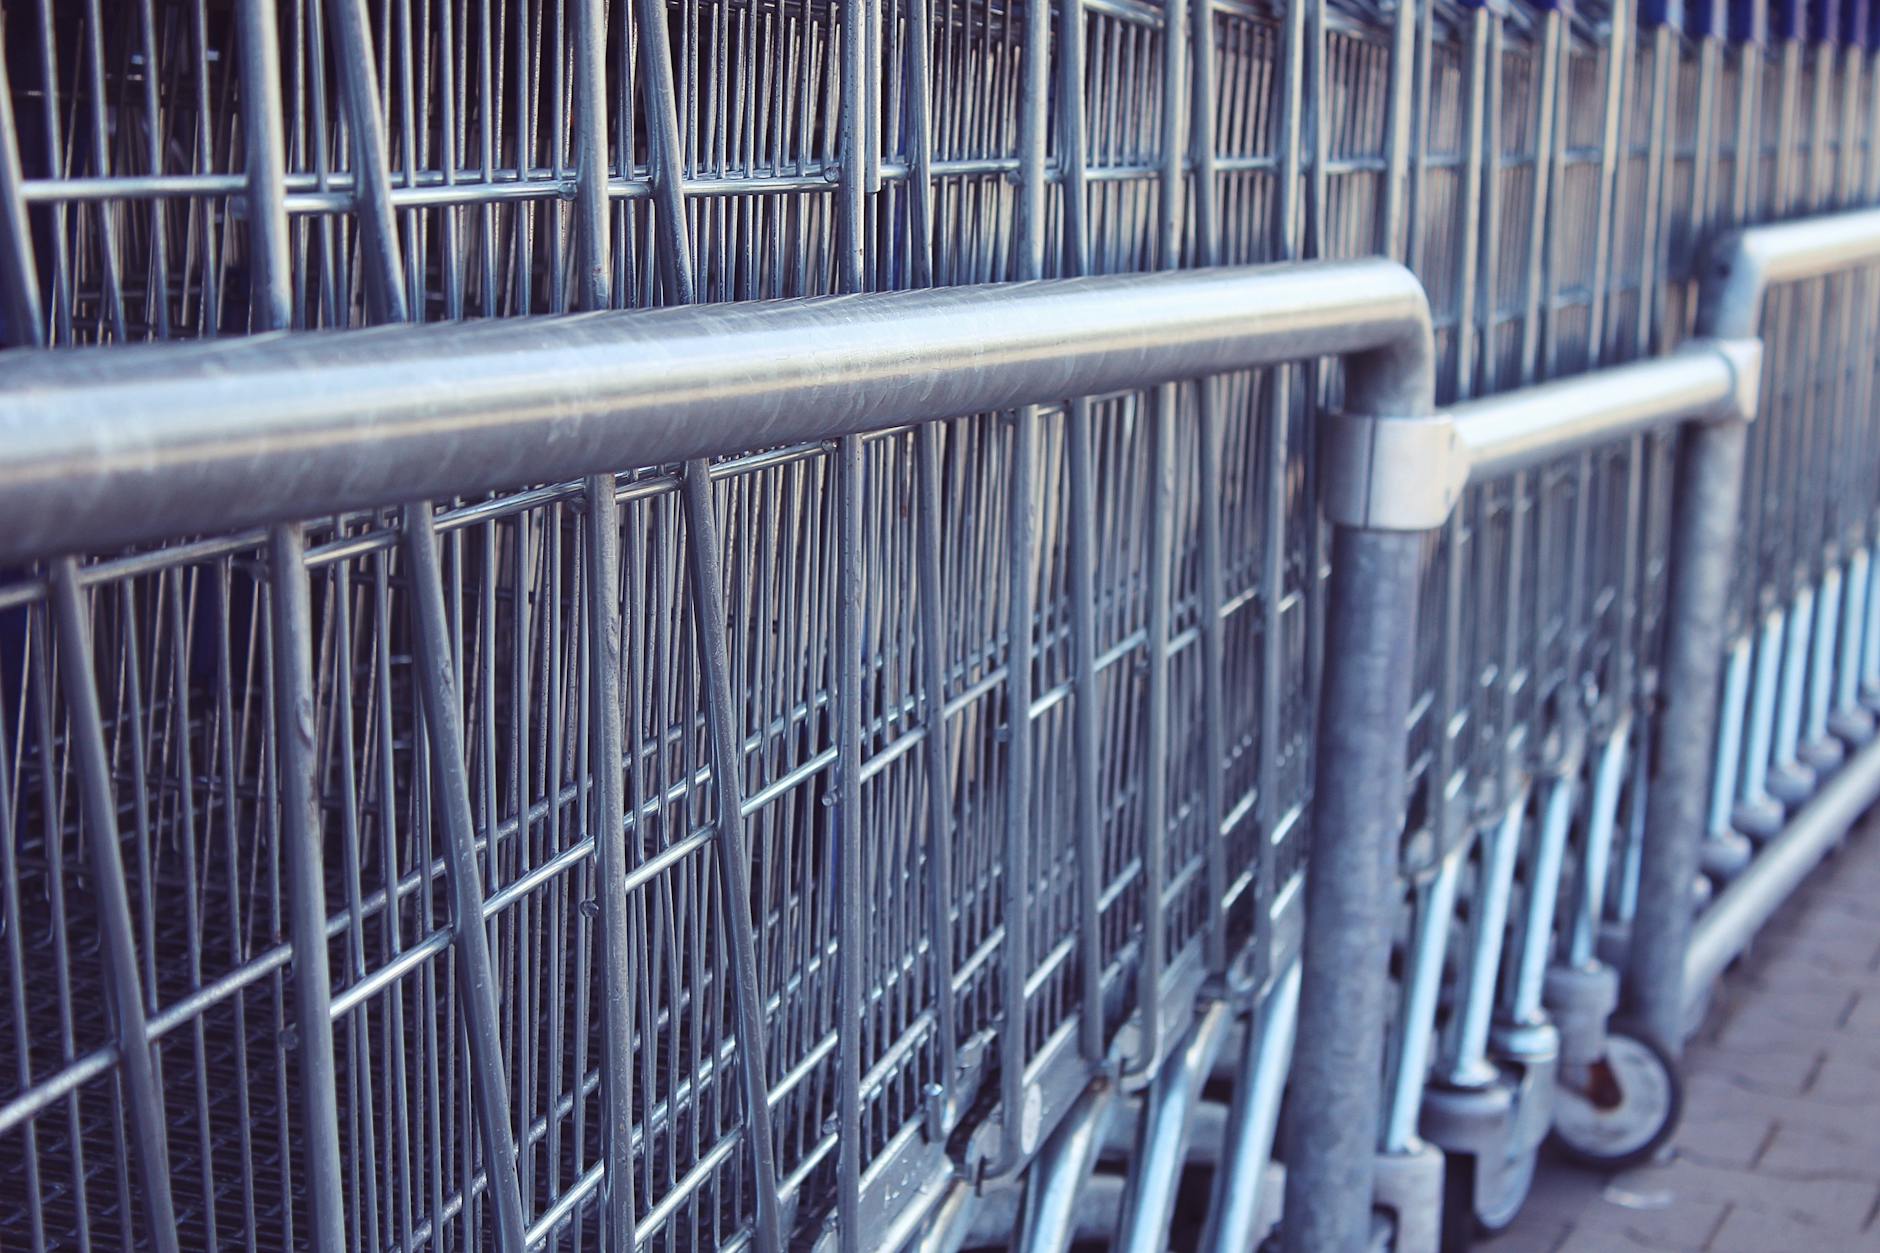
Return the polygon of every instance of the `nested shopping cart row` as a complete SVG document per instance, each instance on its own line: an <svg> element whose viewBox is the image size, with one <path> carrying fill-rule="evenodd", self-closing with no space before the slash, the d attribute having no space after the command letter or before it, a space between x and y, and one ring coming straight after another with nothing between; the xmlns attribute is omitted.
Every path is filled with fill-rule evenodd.
<svg viewBox="0 0 1880 1253"><path fill-rule="evenodd" d="M113 1241L157 1202L140 1164L159 1141L183 1244L320 1242L319 1198L338 1186L346 1244L432 1248L521 1228L578 1247L632 1223L662 1247L806 1237L898 1244L948 1214L975 1241L1009 1217L1045 1247L1076 1229L1154 1243L1183 1158L1220 1165L1206 1242L1271 1221L1275 1190L1228 1186L1261 1175L1283 1075L1326 666L1323 418L1345 402L1342 370L1305 342L1263 372L1078 400L1070 377L1015 413L829 440L752 429L685 448L706 461L623 473L631 454L508 473L439 505L432 581L401 488L304 498L302 545L230 528L201 488L188 524L88 541L66 602L51 566L18 566L5 591L13 1090L3 1114L19 1200L4 1218L28 1245ZM1435 398L1465 402L1670 351L1698 330L1705 249L1726 226L1864 204L1874 192L1872 36L1860 6L1701 9L1189 4L632 5L391 2L59 4L10 10L0 157L7 342L67 346L1384 253L1406 259L1430 294ZM1679 500L1670 436L1645 429L1471 485L1420 551L1391 1021L1375 1148L1416 1159L1427 1077L1478 1094L1488 1073L1543 1093L1499 1144L1451 1142L1451 1190L1491 1225L1513 1215L1547 1113L1542 1018L1561 1025L1560 1066L1596 1062L1611 976L1570 979L1666 897L1642 884ZM1864 441L1871 277L1856 268L1776 291L1765 322L1764 420L1754 427L1719 732L1705 866L1722 882L1746 862L1732 825L1774 837L1832 775L1874 667ZM327 935L333 1042L312 1034L293 955ZM1386 1202L1405 1248L1434 1212L1427 1159ZM61 517L143 510L107 493L40 509L35 557L60 551ZM624 605L617 699L600 692L596 598ZM469 866L491 926L482 958L454 941ZM324 855L324 912L308 913L294 813ZM429 710L424 640L448 665L460 726ZM600 1166L610 1124L635 1145L631 1187ZM305 797L283 784L300 733L318 767ZM329 1123L339 1177L295 1171ZM125 1067L133 1027L163 1040L144 1079ZM602 1091L609 1056L636 1073L629 1109ZM626 851L603 857L593 815L619 810ZM997 1200L1036 1154L1036 1203ZM1696 951L1714 966L1742 928L1717 926ZM115 870L84 805L115 815ZM1216 1118L1241 1156L1183 1133ZM305 637L306 679L281 671L289 637ZM1196 1074L1242 1078L1231 1110ZM594 768L611 751L627 765L614 795ZM1736 890L1728 920L1756 914L1767 895ZM304 608L278 581L304 567ZM743 847L722 842L733 795ZM444 589L428 628L419 591Z"/></svg>
<svg viewBox="0 0 1880 1253"><path fill-rule="evenodd" d="M1063 494L1012 479L1007 423L978 421L800 446L687 470L496 495L434 515L339 511L335 521L165 546L95 565L55 562L8 593L20 634L9 721L48 721L14 740L15 898L14 986L89 1022L57 1042L16 1037L15 1141L27 1151L22 1231L115 1218L160 1241L173 1220L194 1239L292 1239L289 1224L343 1221L321 1203L339 1194L352 1242L429 1239L398 1211L450 1190L422 1222L575 1240L602 1179L650 1240L715 1243L813 1224L861 1161L877 1211L928 1175L974 1104L981 1074L1019 1067L1018 1165L1114 1049L1124 1016L1181 1032L1203 975L1259 986L1291 962L1278 919L1296 905L1298 805L1253 837L1252 763L1194 761L1192 737L1153 762L1133 722L1194 723L1203 676L1251 634L1259 596L1220 559L1205 615L1191 528L1158 560L1191 570L1152 629L1128 495L1151 501L1134 442L1161 434L1190 466L1198 423L1127 400L1080 407L1079 451L1052 440L1040 461L1112 500L1100 547L1051 543L1091 589L1086 601L1032 556L1012 515ZM1238 320L1264 358L1297 339L1282 310L1338 306L1340 281L1252 283L1292 302ZM1212 510L1255 499L1261 459L1232 422L1199 489ZM1220 839L1137 843L1158 787L1179 832L1211 790L1231 804ZM154 481L155 512L107 488L140 531L192 497L233 521L233 498ZM1260 709L1221 674L1223 738L1251 751ZM361 357L336 340L315 409L356 422L332 365ZM1202 282L1165 303L1190 336L1233 329L1183 308L1219 286ZM598 1171L596 1144L633 1144L638 1181ZM250 378L226 394L238 428L273 386ZM1036 580L1043 610L1016 614L991 588ZM1016 678L1001 639L1029 618L1036 642ZM448 347L432 360L473 399L475 365ZM1173 1045L1138 1026L1132 1063L1149 1072ZM528 442L486 445L481 475L506 475ZM852 401L851 427L906 406L892 393ZM368 392L416 372L386 359L355 374ZM280 451L242 473L279 502ZM328 991L288 952L326 946ZM353 476L387 444L363 437L343 446ZM84 1115L123 1083L124 1117L99 1124ZM1126 288L1102 315L1125 328L1142 314ZM626 747L622 782L604 782L608 735ZM1077 734L1093 732L1094 774L1067 759ZM485 379L501 391L517 356L498 347ZM1012 746L1028 740L1038 766L1015 780ZM888 322L881 360L899 360L906 330ZM95 1216L83 1198L117 1182L116 1204ZM143 973L190 971L180 998ZM934 360L971 378L972 357L934 349ZM736 330L705 313L695 346ZM609 866L609 787L624 817ZM113 980L107 1022L86 975ZM781 421L826 421L804 398ZM113 947L81 943L96 918ZM784 326L793 350L817 324ZM1030 419L1061 435L1064 412Z"/></svg>

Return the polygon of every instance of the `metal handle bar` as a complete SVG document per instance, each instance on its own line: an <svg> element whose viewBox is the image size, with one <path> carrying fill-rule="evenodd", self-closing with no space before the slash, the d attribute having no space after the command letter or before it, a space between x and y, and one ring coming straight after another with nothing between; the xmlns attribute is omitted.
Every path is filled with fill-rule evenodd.
<svg viewBox="0 0 1880 1253"><path fill-rule="evenodd" d="M1428 412L1434 380L1429 310L1418 280L1394 262L1366 261L1235 268L458 325L393 327L373 332L260 337L224 344L166 345L0 359L0 439L10 452L0 472L0 560L14 560L492 489L798 442L1302 359L1351 356L1347 391L1355 410L1389 416Z"/></svg>
<svg viewBox="0 0 1880 1253"><path fill-rule="evenodd" d="M1414 422L1332 414L1322 427L1327 469L1322 504L1333 522L1374 530L1423 531L1442 525L1467 485L1534 468L1551 460L1692 417L1749 415L1754 411L1760 374L1760 340L1695 341L1674 355L1472 400Z"/></svg>
<svg viewBox="0 0 1880 1253"><path fill-rule="evenodd" d="M1880 209L1805 218L1748 229L1721 237L1711 249L1703 278L1698 333L1725 339L1756 337L1765 297L1770 287L1852 270L1866 264L1880 263Z"/></svg>

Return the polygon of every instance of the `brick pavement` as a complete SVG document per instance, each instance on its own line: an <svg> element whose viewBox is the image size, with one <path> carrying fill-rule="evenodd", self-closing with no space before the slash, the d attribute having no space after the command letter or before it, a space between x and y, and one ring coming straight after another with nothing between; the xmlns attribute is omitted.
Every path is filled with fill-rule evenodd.
<svg viewBox="0 0 1880 1253"><path fill-rule="evenodd" d="M1674 1147L1664 1160L1609 1179L1551 1159L1544 1163L1529 1204L1513 1229L1479 1246L1487 1253L1631 1253L1635 1250L1761 1253L1880 1251L1880 822L1870 816L1867 826L1816 872L1770 924L1752 952L1719 986L1706 1026L1686 1052L1686 1112Z"/></svg>

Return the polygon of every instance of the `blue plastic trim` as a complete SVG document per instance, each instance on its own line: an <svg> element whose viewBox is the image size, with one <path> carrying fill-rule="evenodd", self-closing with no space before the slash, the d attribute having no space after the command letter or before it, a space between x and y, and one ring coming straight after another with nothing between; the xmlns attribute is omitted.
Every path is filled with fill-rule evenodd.
<svg viewBox="0 0 1880 1253"><path fill-rule="evenodd" d="M1869 0L1841 0L1839 20L1839 39L1846 45L1853 47L1871 46L1872 34L1870 30L1871 13Z"/></svg>
<svg viewBox="0 0 1880 1253"><path fill-rule="evenodd" d="M1766 7L1762 0L1727 0L1727 36L1733 42L1743 44L1761 44L1768 38L1766 19Z"/></svg>
<svg viewBox="0 0 1880 1253"><path fill-rule="evenodd" d="M1807 28L1809 40L1816 44L1832 44L1838 41L1839 5L1832 0L1807 0Z"/></svg>

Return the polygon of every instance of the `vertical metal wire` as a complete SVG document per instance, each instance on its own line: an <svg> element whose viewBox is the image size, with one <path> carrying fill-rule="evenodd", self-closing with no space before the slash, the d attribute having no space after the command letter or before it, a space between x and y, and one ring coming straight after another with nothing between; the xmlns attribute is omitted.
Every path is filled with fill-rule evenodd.
<svg viewBox="0 0 1880 1253"><path fill-rule="evenodd" d="M7 1006L11 1019L15 1065L14 1077L22 1091L33 1085L32 1025L27 1010L26 961L21 925L11 925L4 932L8 989ZM21 1130L23 1173L25 1177L27 1218L32 1248L39 1253L47 1247L45 1201L42 1192L39 1134L36 1120L29 1120ZM11 806L0 805L0 904L9 919L22 919L18 838ZM0 795L11 795L14 773L8 767L9 752L0 751ZM21 675L22 690L29 681Z"/></svg>
<svg viewBox="0 0 1880 1253"><path fill-rule="evenodd" d="M1288 565L1299 536L1293 535L1283 469L1288 464L1299 372L1282 365L1269 375L1269 402L1261 417L1264 481L1260 483L1259 660L1258 759L1256 769L1256 920L1269 928L1278 884L1274 839L1288 819L1280 781L1286 708L1280 698L1288 659L1284 644ZM1306 17L1304 0L1288 0L1280 49L1283 96L1277 104L1278 178L1274 208L1272 249L1275 260L1295 260L1300 246L1305 123L1304 76ZM1314 693L1318 680L1317 618L1313 617L1311 588L1317 583L1316 545L1305 543L1303 579L1306 615L1305 692ZM1317 520L1308 514L1305 525L1316 530Z"/></svg>
<svg viewBox="0 0 1880 1253"><path fill-rule="evenodd" d="M103 43L103 12L99 0L85 0L83 55L86 92L89 106L83 128L95 172L108 176L111 166L107 104L107 81ZM103 289L104 320L113 339L122 342L130 333L125 308L118 213L116 206L99 206L97 211L100 273ZM80 128L74 125L74 140L78 140ZM41 18L49 28L51 20Z"/></svg>
<svg viewBox="0 0 1880 1253"><path fill-rule="evenodd" d="M861 1201L862 1160L866 1151L862 1131L865 966L864 921L868 911L862 832L865 826L861 774L863 751L863 586L867 575L862 549L863 457L860 436L847 436L839 442L834 462L838 514L836 658L838 801L836 813L838 930L838 1242L841 1253L861 1253L863 1239ZM870 20L868 0L844 0L841 21L839 239L838 286L846 294L865 287L867 203L874 146L870 141L875 102L868 97Z"/></svg>
<svg viewBox="0 0 1880 1253"><path fill-rule="evenodd" d="M146 315L158 338L167 339L171 337L168 209L163 199L159 197L149 201L149 246L146 300ZM138 28L142 58L149 71L142 75L143 111L147 122L144 161L150 174L163 174L164 150L161 104L156 69L159 63L156 52L156 10L152 0L139 0Z"/></svg>
<svg viewBox="0 0 1880 1253"><path fill-rule="evenodd" d="M864 1237L861 1209L862 1137L861 1127L864 969L863 926L868 910L863 856L862 755L863 584L865 576L862 548L862 450L858 436L842 439L837 452L838 561L837 680L840 707L837 719L839 786L836 832L838 851L838 960L840 964L838 1039L838 1241L842 1253L861 1253ZM860 36L859 25L848 27L851 39ZM850 131L851 141L861 139L857 131ZM851 157L851 170L861 162Z"/></svg>
<svg viewBox="0 0 1880 1253"><path fill-rule="evenodd" d="M70 291L71 259L67 237L69 215L65 204L56 202L50 207L51 237L50 253L52 322L50 342L66 343L71 341L74 331L73 297ZM49 95L57 78L54 32L48 0L39 0L36 9L39 37L35 50L40 82ZM50 159L67 151L60 109L44 109L42 141Z"/></svg>
<svg viewBox="0 0 1880 1253"><path fill-rule="evenodd" d="M1675 68L1674 33L1669 23L1660 20L1653 31L1652 74L1643 214L1643 230L1637 282L1639 312L1629 356L1642 357L1652 352L1659 327L1663 324L1665 287L1659 280L1663 260L1660 254L1664 244L1660 209L1667 177L1672 76Z"/></svg>
<svg viewBox="0 0 1880 1253"><path fill-rule="evenodd" d="M389 168L386 137L378 85L373 69L376 63L366 0L324 0L334 43L334 62L344 98L353 148L354 195L360 230L368 317L375 322L404 322L410 315L404 283L405 268L386 173Z"/></svg>
<svg viewBox="0 0 1880 1253"><path fill-rule="evenodd" d="M933 161L934 126L932 94L935 71L932 44L933 17L928 0L906 0L905 24L907 43L904 90L906 113L902 123L909 168L909 218L907 246L911 256L911 285L917 288L930 287L934 280L933 257L935 219Z"/></svg>
<svg viewBox="0 0 1880 1253"><path fill-rule="evenodd" d="M586 623L592 643L594 814L596 915L601 941L601 1082L603 1105L602 1148L605 1171L602 1187L603 1236L607 1247L629 1253L635 1246L633 1045L635 940L629 915L628 856L624 823L622 645L620 518L613 474L589 477L585 485Z"/></svg>
<svg viewBox="0 0 1880 1253"><path fill-rule="evenodd" d="M635 0L635 14L638 21L639 80L645 110L661 276L671 303L691 303L697 298L683 192L683 150L680 137L672 56L668 39L667 8L663 0Z"/></svg>
<svg viewBox="0 0 1880 1253"><path fill-rule="evenodd" d="M1166 907L1169 816L1168 788L1171 708L1170 642L1175 534L1175 433L1181 389L1173 383L1156 388L1147 424L1148 552L1145 594L1147 617L1146 727L1143 740L1145 767L1143 815L1141 952L1137 972L1137 1008L1141 1035L1124 1080L1126 1085L1148 1079L1162 1060L1162 988L1167 957ZM1165 0L1164 9L1158 235L1158 265L1174 269L1182 263L1188 94L1186 64L1186 0Z"/></svg>
<svg viewBox="0 0 1880 1253"><path fill-rule="evenodd" d="M611 307L613 273L607 220L609 175L605 55L607 34L605 0L572 0L576 174L575 230L579 279L575 285L577 308L592 310Z"/></svg>
<svg viewBox="0 0 1880 1253"><path fill-rule="evenodd" d="M1595 242L1592 261L1593 289L1588 312L1587 341L1591 366L1605 361L1608 272L1612 248L1613 212L1617 200L1620 164L1619 150L1626 113L1627 66L1631 63L1631 26L1633 10L1628 0L1618 0L1614 7L1605 70L1604 127L1601 142L1599 201L1594 222Z"/></svg>
<svg viewBox="0 0 1880 1253"><path fill-rule="evenodd" d="M1417 119L1415 92L1419 70L1417 34L1417 5L1406 0L1395 5L1392 13L1386 115L1390 131L1386 146L1385 198L1376 252L1402 261L1408 254L1409 236L1413 234L1411 172L1414 127Z"/></svg>
<svg viewBox="0 0 1880 1253"><path fill-rule="evenodd" d="M245 144L245 181L251 209L251 318L258 329L286 329L292 322L292 283L285 195L285 154L275 0L242 0L237 14Z"/></svg>
<svg viewBox="0 0 1880 1253"><path fill-rule="evenodd" d="M77 761L88 857L101 927L108 1002L117 1040L118 1072L129 1108L130 1151L135 1161L146 1237L160 1253L177 1253L180 1242L173 1200L161 1083L150 1038L126 877L120 846L116 803L93 662L92 641L75 560L65 557L50 564L51 597L61 653L60 668Z"/></svg>
<svg viewBox="0 0 1880 1253"><path fill-rule="evenodd" d="M44 346L45 332L37 269L23 186L24 177L19 150L19 132L14 116L4 24L0 22L0 248L4 249L6 264L0 268L0 298L5 318L3 341L13 345Z"/></svg>
<svg viewBox="0 0 1880 1253"><path fill-rule="evenodd" d="M939 433L934 424L923 424L915 435L917 562L923 722L926 743L924 780L926 789L928 834L926 851L929 885L928 918L935 969L937 1058L943 1126L959 1116L950 1086L959 1079L953 926L954 837L946 692L946 616L941 564L939 457Z"/></svg>
<svg viewBox="0 0 1880 1253"><path fill-rule="evenodd" d="M764 1013L758 977L749 879L751 862L745 838L741 746L730 675L719 539L712 508L709 468L701 459L686 464L683 490L687 528L686 553L696 645L704 674L711 767L717 806L715 840L726 921L731 940L730 975L746 1144L750 1154L751 1182L756 1201L752 1238L759 1253L777 1253L782 1247L782 1218L777 1190L764 1040Z"/></svg>
<svg viewBox="0 0 1880 1253"><path fill-rule="evenodd" d="M1225 668L1222 618L1225 598L1221 532L1222 486L1219 381L1203 380L1196 387L1197 492L1199 585L1202 789L1201 814L1206 898L1204 957L1208 971L1217 976L1226 974L1229 959L1224 911L1227 883L1225 832ZM1191 0L1188 42L1193 46L1187 161L1192 170L1193 222L1192 261L1199 267L1217 264L1218 210L1214 103L1217 92L1214 42L1215 8L1212 0ZM1170 27L1165 38L1180 44L1183 35Z"/></svg>
<svg viewBox="0 0 1880 1253"><path fill-rule="evenodd" d="M729 661L719 536L712 503L709 465L696 459L684 466L682 492L685 507L687 576L691 588L693 629L705 685L709 755L718 808L715 843L729 937L734 1026L755 1206L752 1237L758 1253L775 1253L782 1248L783 1220L778 1192L765 1051L765 1020L753 930L749 859L743 812L742 758ZM641 89L649 116L661 270L669 300L690 304L698 295L686 214L678 114L664 6L659 0L640 0Z"/></svg>
<svg viewBox="0 0 1880 1253"><path fill-rule="evenodd" d="M1093 408L1088 398L1073 398L1066 415L1066 452L1068 477L1067 580L1070 605L1071 665L1075 692L1071 714L1074 768L1078 921L1079 1037L1081 1055L1093 1068L1103 1063L1107 1047L1102 989L1103 941L1101 929L1103 870L1100 719L1102 708L1097 651L1097 522L1093 452ZM1058 72L1056 91L1058 163L1060 168L1064 270L1072 277L1090 272L1090 244L1087 207L1085 99L1086 15L1082 0L1062 0L1056 41Z"/></svg>
<svg viewBox="0 0 1880 1253"><path fill-rule="evenodd" d="M1004 542L1007 579L1005 682L1005 777L1000 898L1002 925L999 1067L1002 1110L1000 1157L995 1168L1000 1173L1019 1167L1036 1147L1036 1127L1028 1136L1025 1112L1030 1092L1027 1074L1031 919L1029 913L1032 869L1033 671L1036 636L1036 532L1035 449L1041 415L1034 405L1016 410L1011 417ZM1024 10L1018 150L1019 185L1014 228L1015 277L1021 281L1044 276L1046 252L1046 178L1050 16L1048 6L1030 2Z"/></svg>
<svg viewBox="0 0 1880 1253"><path fill-rule="evenodd" d="M282 834L288 867L303 1124L306 1146L304 1179L312 1212L310 1235L318 1247L335 1248L343 1245L345 1220L326 920L324 848L326 842L320 802L312 661L312 624L304 557L304 532L296 525L283 525L270 531L272 653L275 671L275 708Z"/></svg>
<svg viewBox="0 0 1880 1253"><path fill-rule="evenodd" d="M1503 199L1503 86L1506 36L1504 18L1494 4L1483 4L1478 11L1482 28L1479 94L1482 112L1479 139L1481 150L1475 162L1481 171L1481 219L1475 246L1480 251L1474 274L1478 291L1475 300L1473 335L1476 368L1470 384L1489 392L1507 384L1500 376L1498 301L1500 296Z"/></svg>
<svg viewBox="0 0 1880 1253"><path fill-rule="evenodd" d="M1687 30L1697 43L1698 76L1691 197L1684 224L1685 244L1682 256L1672 259L1666 275L1667 282L1682 283L1683 325L1670 329L1680 341L1694 330L1696 292L1693 278L1700 241L1707 239L1719 214L1715 185L1721 138L1719 95L1723 53L1712 0L1706 0L1687 13Z"/></svg>
<svg viewBox="0 0 1880 1253"><path fill-rule="evenodd" d="M1301 77L1305 128L1300 156L1306 161L1304 194L1298 243L1300 259L1317 259L1327 255L1325 244L1331 139L1330 101L1326 65L1328 0L1309 0L1302 37ZM1309 677L1308 706L1317 711L1323 689L1328 598L1327 528L1308 512L1302 535L1305 568L1306 672ZM1321 402L1324 379L1317 362L1303 363L1298 370L1301 396L1309 405ZM1317 487L1317 440L1306 439L1298 456L1304 481Z"/></svg>
<svg viewBox="0 0 1880 1253"><path fill-rule="evenodd" d="M509 1093L499 1034L497 979L483 915L484 899L466 761L464 725L439 553L430 504L421 502L406 507L402 530L403 552L412 567L417 683L429 736L432 775L444 841L446 878L450 894L459 1008L469 1046L470 1092L482 1138L489 1193L495 1212L497 1244L506 1253L517 1253L524 1248L526 1219L518 1183L517 1147L513 1137Z"/></svg>

